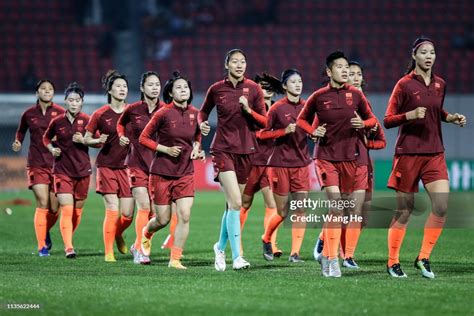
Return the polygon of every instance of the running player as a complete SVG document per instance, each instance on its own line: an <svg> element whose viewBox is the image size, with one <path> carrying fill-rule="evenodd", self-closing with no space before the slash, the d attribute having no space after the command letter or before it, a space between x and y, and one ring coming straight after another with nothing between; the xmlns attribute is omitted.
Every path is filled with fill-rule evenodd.
<svg viewBox="0 0 474 316"><path fill-rule="evenodd" d="M53 166L54 188L60 207L61 214L60 225L61 234L64 242L66 258L74 258L77 256L72 243L73 235L81 220L85 199L87 198L91 169L88 147L84 145L84 140L83 135L90 118L87 114L81 112L84 98L84 93L82 89L78 84L74 82L69 85L65 91L66 113L56 117L51 122L43 137L43 143L55 158ZM56 138L55 144L51 141Z"/></svg>
<svg viewBox="0 0 474 316"><path fill-rule="evenodd" d="M199 111L190 104L193 98L191 83L175 71L172 78L166 82L163 91L163 99L170 104L156 112L143 131L139 139L140 143L156 153L150 168L150 180L149 185L151 197L153 201L153 208L156 216L150 220L143 230L141 249L144 255L149 256L151 249L151 235L168 224L171 216L171 203L176 202L178 222L176 227L174 244L171 250L171 257L168 266L177 269L187 269L181 263L182 252L189 233L189 223L194 196L194 172L193 159L205 159L205 155L201 148L200 140L201 136L197 121Z"/></svg>
<svg viewBox="0 0 474 316"><path fill-rule="evenodd" d="M270 187L268 176L268 170L267 163L273 149L274 139L261 139L260 137L262 130L256 132L258 147L258 152L252 156L252 168L242 196L242 205L240 214L241 230L243 233L243 228L247 219L250 208L252 204L255 193L261 190L265 205L264 226L265 231L269 220L277 211L274 197ZM273 76L264 73L261 75L256 75L254 81L259 84L262 89L266 108L267 112L274 103L272 99L275 94L283 94L284 91L279 80ZM272 249L274 257L281 257L282 251L278 248L276 242L278 227L271 236ZM242 250L241 256L244 255Z"/></svg>
<svg viewBox="0 0 474 316"><path fill-rule="evenodd" d="M89 123L86 128L85 145L103 144L96 160L97 169L96 192L102 195L106 211L103 227L103 232L105 251L105 262L116 262L113 248L114 238L120 253L125 254L128 250L122 236L123 231L130 225L133 219L133 200L129 184L125 161L128 151L128 147L121 144L117 132L117 123L126 106L125 102L128 92L128 83L126 77L113 70L109 70L103 79L103 85L107 95L108 103L95 111L92 115ZM93 138L96 131L100 134L100 138ZM119 219L119 210L121 214Z"/></svg>
<svg viewBox="0 0 474 316"><path fill-rule="evenodd" d="M139 143L139 137L146 125L157 110L166 104L159 99L161 88L160 78L157 72L149 71L142 74L140 84L141 96L141 100L127 106L118 120L117 131L121 145L125 145L130 144L130 150L125 161L127 168L130 186L135 201L138 209L135 224L136 239L130 250L134 258L134 263L148 264L150 261L148 257L141 254L141 238L143 227L148 223L150 211L150 198L148 192L148 182L150 165L153 158L154 152ZM125 128L130 124L129 129Z"/></svg>
<svg viewBox="0 0 474 316"><path fill-rule="evenodd" d="M250 264L240 256L240 210L242 206L242 193L248 178L251 167L250 155L258 151L258 146L255 131L266 126L266 113L262 89L254 82L244 77L247 64L244 52L239 49L232 49L225 56L225 68L228 74L225 79L215 83L209 88L199 114L199 122L202 133L205 137L211 129L207 119L213 108L217 106L217 128L211 148L211 152L215 173L215 180L219 181L225 193L227 206L222 218L219 240L214 246L215 260L215 267L217 271L224 271L226 267L224 251L229 240L231 246L233 263L233 269L238 270L248 268Z"/></svg>
<svg viewBox="0 0 474 316"><path fill-rule="evenodd" d="M414 263L416 268L420 269L423 277L431 278L435 277L430 265L430 255L441 233L446 220L449 190L449 183L442 138L441 121L463 126L466 124L466 116L456 113L451 115L443 109L446 85L444 80L433 73L432 69L436 59L435 47L431 39L424 37L419 37L413 42L410 66L405 76L400 79L395 86L389 101L383 124L387 128L399 127L398 136L392 170L388 183L389 188L396 190L398 205L388 232L388 243L389 257L387 271L393 277L407 277L400 267L399 254L414 203L414 193L418 191L418 185L421 180L431 199L432 211L429 215L425 224L424 235L421 249Z"/></svg>
<svg viewBox="0 0 474 316"><path fill-rule="evenodd" d="M326 193L329 200L338 201L342 198L341 193L348 195L348 198L356 198L354 214L360 214L362 204L367 186L367 166L358 166L356 162L357 154L358 129L370 128L375 126L376 120L363 94L356 88L347 84L349 67L348 61L343 52L336 51L326 57L326 73L330 80L328 85L314 92L307 101L297 121L297 125L312 135L320 138L315 155L316 171L321 187ZM332 206L329 211L330 218L323 229L327 255L322 257L322 274L326 277L340 277L341 273L338 260L338 253L341 230L340 218L342 214L341 209Z"/></svg>
<svg viewBox="0 0 474 316"><path fill-rule="evenodd" d="M54 85L49 79L41 79L36 86L36 91L37 101L35 105L27 109L23 114L20 121L12 147L13 151L17 152L21 150L23 141L28 130L30 133L30 145L28 151L27 171L28 183L28 188L33 191L36 202L36 207L34 219L34 224L38 247L38 252L39 256L49 256L49 251L51 248L51 240L49 236L49 231L56 222L59 215L58 210L58 203L54 193L53 186L52 167L54 158L43 144L42 139L43 135L52 119L66 112L63 108L52 101L54 94Z"/></svg>
<svg viewBox="0 0 474 316"><path fill-rule="evenodd" d="M284 220L288 215L289 193L295 201L307 198L310 187L308 166L311 162L307 141L307 133L296 125L297 118L304 106L305 101L301 97L303 85L301 73L294 69L287 69L282 74L281 80L286 96L274 104L268 113L268 122L267 127L261 134L261 139L275 139L273 151L268 161L270 182L277 208L277 213L269 219L269 223L262 238L263 242L263 257L270 262L274 259L271 243L271 237L274 231ZM292 248L288 262L298 263L302 261L299 254L304 237L306 222L297 220L292 223ZM304 215L304 210L298 210L297 215Z"/></svg>
<svg viewBox="0 0 474 316"><path fill-rule="evenodd" d="M376 126L369 130L365 129L360 132L358 143L358 157L357 161L358 165L367 165L368 171L368 187L366 191L365 198L362 208L362 216L363 218L362 227L366 226L368 219L368 215L371 205L373 185L373 179L374 179L372 163L369 154L369 149L377 150L385 148L386 141L384 132L377 119ZM356 245L348 239L355 236L352 234L346 235L347 227L343 226L341 232L341 248L340 253L343 260L343 266L348 268L359 269L353 258ZM365 83L362 66L357 61L349 61L349 67L348 84L352 85L363 92L363 87ZM314 256L317 261L321 261L322 252L324 244L323 235L321 232L314 249ZM351 246L346 250L346 244Z"/></svg>

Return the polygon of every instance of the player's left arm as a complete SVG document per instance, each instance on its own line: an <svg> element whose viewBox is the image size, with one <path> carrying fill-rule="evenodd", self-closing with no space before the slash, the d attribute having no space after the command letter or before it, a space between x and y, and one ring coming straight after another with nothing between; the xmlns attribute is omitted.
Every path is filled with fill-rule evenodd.
<svg viewBox="0 0 474 316"><path fill-rule="evenodd" d="M441 112L441 119L443 122L452 123L461 127L465 127L463 126L467 124L467 119L465 115L458 113L454 113L452 114L448 112L443 108L446 90L446 86L444 87Z"/></svg>
<svg viewBox="0 0 474 316"><path fill-rule="evenodd" d="M267 125L267 116L266 109L263 96L263 91L258 85L256 94L253 99L252 106L250 106L249 101L244 95L240 97L239 101L242 106L243 111L251 116L259 126L261 129Z"/></svg>
<svg viewBox="0 0 474 316"><path fill-rule="evenodd" d="M360 91L360 101L358 104L358 111L363 124L363 128L371 128L375 126L377 122L377 120L371 109L369 103L365 97ZM354 120L353 118L351 121Z"/></svg>

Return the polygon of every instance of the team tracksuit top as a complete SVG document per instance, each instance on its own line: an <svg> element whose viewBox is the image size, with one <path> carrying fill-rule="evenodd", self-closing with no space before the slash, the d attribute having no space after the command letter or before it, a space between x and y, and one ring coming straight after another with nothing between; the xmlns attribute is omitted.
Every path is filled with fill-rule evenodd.
<svg viewBox="0 0 474 316"><path fill-rule="evenodd" d="M384 120L384 127L389 128L400 126L396 145L395 154L399 155L404 154L431 154L444 152L441 125L441 121L446 121L448 113L443 108L446 86L445 81L436 75L432 75L430 85L426 86L425 82L421 76L413 71L400 79L395 86L389 101ZM406 113L418 107L427 107L426 113L424 119L406 120Z"/></svg>
<svg viewBox="0 0 474 316"><path fill-rule="evenodd" d="M27 167L34 167L51 168L53 164L54 158L48 150L43 144L43 136L51 121L53 119L63 114L65 111L62 107L54 103L46 108L45 114L43 115L41 107L38 103L29 108L22 114L19 127L18 127L15 138L22 143L29 128L30 133L30 144L28 154Z"/></svg>

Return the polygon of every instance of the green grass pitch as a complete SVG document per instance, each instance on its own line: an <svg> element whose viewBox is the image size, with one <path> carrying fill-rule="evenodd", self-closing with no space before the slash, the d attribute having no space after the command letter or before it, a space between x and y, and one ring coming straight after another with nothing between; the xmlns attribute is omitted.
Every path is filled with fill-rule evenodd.
<svg viewBox="0 0 474 316"><path fill-rule="evenodd" d="M262 233L263 209L261 196L257 196L243 234L245 256L251 264L250 270L234 272L228 259L228 270L223 273L214 271L212 246L216 242L224 204L223 194L219 192L197 193L191 219L190 234L184 253L183 264L188 267L188 271L178 271L167 268L169 252L159 247L168 232L168 228L155 235L151 266L133 265L131 255L121 255L116 251L117 263L105 263L103 259L102 224L104 213L102 201L98 195L91 193L84 210L83 220L76 233L74 243L78 256L76 260L65 260L58 224L52 229L53 247L51 257L43 258L37 257L33 225L33 207L13 206L13 215L0 214L0 315L48 315L275 315L314 315L323 313L327 315L400 315L404 314L427 315L473 315L474 268L472 262L474 243L474 229L445 229L430 259L437 279L431 280L423 279L413 267L413 261L419 251L423 229L409 229L402 248L401 261L408 278L401 280L390 278L385 269L387 250L385 229L367 229L362 232L356 256L361 269L357 271L343 270L343 277L337 280L321 277L319 264L312 259L314 240L319 230L307 229L301 254L305 262L301 264L291 264L287 261L291 244L291 229L281 228L277 239L285 255L271 264L262 259L260 237ZM1 193L0 200L19 198L32 199L32 193L26 191L19 193ZM33 310L7 309L7 304L40 304L40 308ZM128 245L134 240L134 229L132 225L124 234ZM230 258L230 247L226 256Z"/></svg>

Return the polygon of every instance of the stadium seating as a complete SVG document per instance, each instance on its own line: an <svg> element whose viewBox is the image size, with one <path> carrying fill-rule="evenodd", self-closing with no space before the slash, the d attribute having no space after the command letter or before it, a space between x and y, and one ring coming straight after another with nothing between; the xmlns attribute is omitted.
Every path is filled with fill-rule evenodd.
<svg viewBox="0 0 474 316"><path fill-rule="evenodd" d="M77 24L74 15L73 1L50 0L46 1L37 0L21 1L0 0L0 13L2 37L0 37L0 59L4 60L0 74L0 92L17 92L21 90L21 77L26 71L29 64L33 64L37 78L48 77L56 83L57 88L61 90L70 82L74 80L80 82L87 91L100 91L100 79L103 72L112 66L112 58L100 59L97 46L101 33L107 29L103 26L81 26Z"/></svg>
<svg viewBox="0 0 474 316"><path fill-rule="evenodd" d="M197 91L205 91L210 84L224 76L223 57L226 51L235 47L243 48L248 56L248 75L253 76L256 72L267 71L278 76L285 67L297 67L303 74L307 91L317 88L322 80L321 73L324 67L324 57L333 50L343 49L349 57L358 59L364 65L368 92L389 92L398 78L403 74L410 59L411 42L420 34L431 37L436 43L438 60L434 70L447 80L449 92L473 93L474 72L468 70L474 61L474 50L454 48L453 38L465 36L474 14L474 1L439 1L429 2L418 0L379 1L375 0L355 1L344 0L335 2L304 0L296 1L280 1L276 11L276 22L260 25L243 25L238 21L247 14L247 8L241 3L237 5L231 0L215 1L214 18L215 23L197 26L191 34L172 38L173 48L168 59L158 61L150 56L144 63L146 68L156 70L165 78L175 69L179 69L189 77ZM60 88L72 80L78 80L89 91L100 91L100 78L106 69L112 67L112 58L99 58L98 42L106 26L80 26L75 23L73 1L50 0L12 1L0 0L0 12L2 36L0 40L0 58L5 61L0 72L0 92L20 91L21 77L30 63L34 63L38 77L48 76L56 82Z"/></svg>

